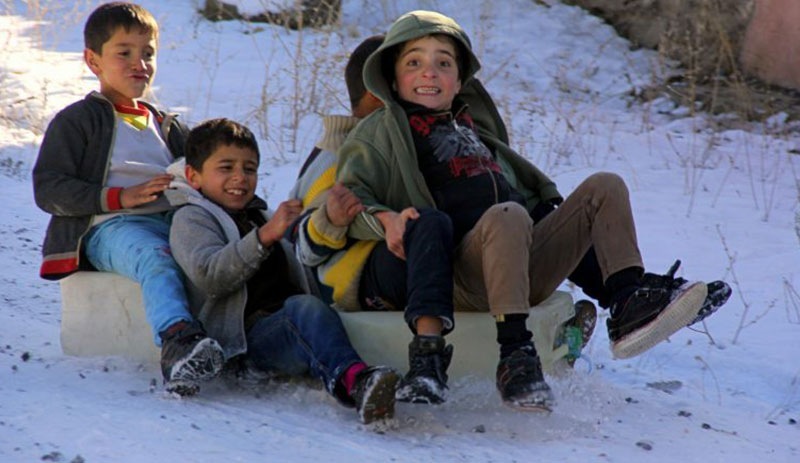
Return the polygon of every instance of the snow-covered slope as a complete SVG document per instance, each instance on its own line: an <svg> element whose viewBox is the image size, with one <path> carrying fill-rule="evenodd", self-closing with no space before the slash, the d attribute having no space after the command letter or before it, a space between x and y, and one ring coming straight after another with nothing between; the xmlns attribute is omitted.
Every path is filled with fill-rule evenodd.
<svg viewBox="0 0 800 463"><path fill-rule="evenodd" d="M260 137L265 158L260 175L262 193L275 203L285 197L301 163L320 131L319 113L347 113L342 74L346 52L366 36L386 29L395 16L415 8L436 9L454 17L469 33L485 67L480 74L510 122L512 144L553 177L565 194L592 172L606 169L621 174L629 184L641 247L649 271L664 272L677 257L683 260L681 275L691 279L726 279L736 291L728 304L705 325L707 333L685 330L635 360L612 361L602 318L587 351L594 368L581 364L572 376L550 379L559 403L551 416L520 413L503 407L491 381L473 378L451 383L451 400L439 407L399 405L395 420L374 426L360 426L352 410L342 408L311 381L271 382L261 379L217 380L192 399L175 399L162 393L158 368L118 358L73 358L62 356L59 344L60 297L57 284L38 279L39 249L48 217L33 204L29 173L43 129L54 112L93 89L97 83L80 61L82 20L99 2L6 2L0 5L0 189L4 204L0 219L0 461L128 462L305 461L353 462L472 461L648 461L792 462L800 454L800 378L800 251L794 225L800 191L797 126L778 118L748 131L711 132L706 119L680 117L685 111L662 99L641 107L625 95L648 82L658 66L654 53L634 51L605 24L583 11L550 1L550 9L527 0L492 2L443 0L375 2L345 1L341 29L301 33L263 25L203 22L196 13L198 0L147 1L139 2L155 14L162 28L155 97L160 104L182 112L192 125L207 117L226 116L248 123Z"/></svg>

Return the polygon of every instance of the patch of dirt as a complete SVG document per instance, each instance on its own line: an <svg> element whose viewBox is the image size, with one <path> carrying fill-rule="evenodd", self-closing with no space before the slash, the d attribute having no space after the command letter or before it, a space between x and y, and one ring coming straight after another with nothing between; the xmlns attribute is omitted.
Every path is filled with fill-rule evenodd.
<svg viewBox="0 0 800 463"><path fill-rule="evenodd" d="M651 101L659 97L667 97L678 105L694 109L695 112L705 112L716 115L731 114L744 121L760 122L777 114L785 113L787 121L800 121L800 91L768 84L756 78L735 78L722 76L714 79L707 79L700 81L693 81L684 74L679 74L668 79L664 82L652 85L643 89L633 96L643 102ZM735 118L731 122L736 123Z"/></svg>
<svg viewBox="0 0 800 463"><path fill-rule="evenodd" d="M767 83L742 71L739 59L746 28L754 10L755 0L621 0L561 0L566 4L582 7L612 25L619 34L629 40L634 46L655 49L666 61L679 63L664 80L639 91L634 96L645 102L661 97L667 97L678 105L690 108L695 112L736 115L728 119L731 124L762 121L776 114L785 113L788 120L800 120L800 92Z"/></svg>

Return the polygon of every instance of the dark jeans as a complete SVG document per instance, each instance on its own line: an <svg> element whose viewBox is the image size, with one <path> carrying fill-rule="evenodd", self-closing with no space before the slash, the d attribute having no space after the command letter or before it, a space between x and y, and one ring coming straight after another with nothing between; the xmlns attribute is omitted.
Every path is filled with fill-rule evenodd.
<svg viewBox="0 0 800 463"><path fill-rule="evenodd" d="M258 320L247 333L248 350L247 355L258 367L266 371L277 371L285 374L300 375L307 373L322 380L327 391L347 404L349 400L339 384L339 380L344 372L352 365L362 361L352 346L340 318L334 310L315 297L308 295L296 295L288 298L281 309L273 314Z"/></svg>
<svg viewBox="0 0 800 463"><path fill-rule="evenodd" d="M365 265L360 282L359 299L363 307L369 310L405 310L405 320L412 332L416 333L415 324L417 318L421 316L433 316L443 319L445 326L443 335L453 330L453 233L451 219L442 212L431 209L419 209L420 217L407 223L403 239L406 261L391 254L384 241L374 248Z"/></svg>

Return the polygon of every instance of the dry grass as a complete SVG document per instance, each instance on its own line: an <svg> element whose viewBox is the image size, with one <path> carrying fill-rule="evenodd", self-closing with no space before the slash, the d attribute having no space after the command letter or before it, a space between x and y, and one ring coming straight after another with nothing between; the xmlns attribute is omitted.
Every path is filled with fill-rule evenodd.
<svg viewBox="0 0 800 463"><path fill-rule="evenodd" d="M341 0L303 0L301 9L290 9L279 11L265 11L256 15L247 15L240 13L234 4L218 0L206 0L200 12L205 18L213 21L226 20L242 20L252 22L261 22L279 25L294 30L301 30L305 28L320 28L331 25L338 24L341 13Z"/></svg>
<svg viewBox="0 0 800 463"><path fill-rule="evenodd" d="M754 10L754 0L731 1L727 0L658 0L635 2L616 0L563 0L567 3L583 7L611 23L623 37L628 38L634 45L656 49L666 62L674 62L680 64L648 87L638 90L635 96L645 103L664 96L679 106L688 108L692 116L699 112L733 115L720 121L721 127L743 126L752 121L761 122L778 113L786 113L789 120L800 120L800 109L796 104L800 92L767 84L743 73L738 58L746 26Z"/></svg>

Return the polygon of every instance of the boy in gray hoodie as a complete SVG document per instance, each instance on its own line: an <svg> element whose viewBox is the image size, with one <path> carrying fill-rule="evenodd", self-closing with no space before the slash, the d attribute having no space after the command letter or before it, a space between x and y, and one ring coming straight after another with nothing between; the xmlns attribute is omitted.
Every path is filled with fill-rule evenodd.
<svg viewBox="0 0 800 463"><path fill-rule="evenodd" d="M267 203L255 195L260 151L254 136L246 127L226 119L213 119L202 123L193 129L187 138L185 178L191 188L179 185L167 194L173 204L185 204L175 214L170 235L173 255L188 276L190 297L199 309L197 316L223 348L226 360L242 355L260 369L295 375L307 373L323 381L327 391L345 405L355 406L364 423L393 416L395 391L399 376L389 367L368 367L353 349L338 314L319 299L308 294L308 284L303 271L284 235L301 211L301 202L295 199L282 202L273 214L267 213Z"/></svg>

